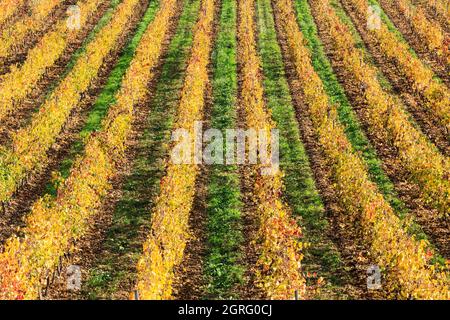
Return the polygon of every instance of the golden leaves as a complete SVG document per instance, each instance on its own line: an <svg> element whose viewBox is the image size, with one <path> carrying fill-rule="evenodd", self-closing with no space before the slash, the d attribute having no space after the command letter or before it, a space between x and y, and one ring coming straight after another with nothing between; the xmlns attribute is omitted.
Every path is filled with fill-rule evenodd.
<svg viewBox="0 0 450 320"><path fill-rule="evenodd" d="M173 268L181 262L188 237L188 226L189 216L193 201L195 189L195 185L198 169L196 165L179 165L171 163L167 165L167 172L160 185L161 190L152 214L152 224L150 234L144 245L144 251L138 263L138 280L137 287L141 299L169 299L172 292ZM188 66L177 117L174 128L193 128L194 122L202 119L204 103L204 94L208 80L208 73L207 66L209 62L214 12L214 0L203 0L198 21L194 29L195 31L191 55ZM175 9L175 0L165 0L166 4L163 8L170 8L172 14Z"/></svg>
<svg viewBox="0 0 450 320"><path fill-rule="evenodd" d="M166 0L172 5L159 13L142 38L125 79L130 78L130 73L140 74L139 81L122 81L122 88L117 95L117 103L111 106L100 132L89 137L87 141L83 156L79 157L73 166L69 176L60 187L56 198L46 197L35 203L22 231L26 235L20 239L13 237L7 241L4 252L0 256L0 265L3 271L0 277L0 298L36 298L42 281L58 265L60 257L67 252L73 250L73 243L87 232L90 219L95 213L110 188L109 179L115 174L116 165L125 150L125 143L130 131L134 106L145 97L146 91L139 88L145 87L154 75L148 67L156 64L161 53L163 40L168 29L170 17L174 14L175 0ZM127 0L122 5L119 17L112 26L120 32L139 0ZM134 95L134 104L123 103L129 95ZM114 45L114 41L97 43L97 45L106 44ZM157 48L157 50L147 50L150 48ZM7 292L1 288L8 288ZM104 53L109 51L107 47Z"/></svg>
<svg viewBox="0 0 450 320"><path fill-rule="evenodd" d="M303 257L301 253L302 245L299 241L301 231L295 220L291 219L287 206L282 202L281 197L283 186L281 172L268 176L264 176L260 174L259 166L255 165L252 169L254 179L251 183L255 186L252 193L257 207L255 215L258 226L256 246L259 255L256 267L257 284L263 289L269 299L292 299L296 289L302 298L305 293L305 281L301 273L301 261ZM262 128L269 130L275 127L270 114L265 108L263 94L263 87L260 75L260 62L257 54L253 21L254 15L254 0L244 0L239 2L240 10L240 22L238 27L239 35L239 48L242 64L241 104L245 112L246 124L248 128Z"/></svg>

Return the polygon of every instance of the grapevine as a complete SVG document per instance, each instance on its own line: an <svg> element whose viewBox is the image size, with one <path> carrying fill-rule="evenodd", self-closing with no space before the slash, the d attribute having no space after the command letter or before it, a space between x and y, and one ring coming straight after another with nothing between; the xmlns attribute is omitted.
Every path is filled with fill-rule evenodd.
<svg viewBox="0 0 450 320"><path fill-rule="evenodd" d="M38 82L45 74L46 70L54 64L68 46L73 43L79 33L104 0L91 0L85 1L78 4L82 13L80 16L80 27L72 30L67 27L66 19L60 21L55 30L45 35L40 41L34 49L30 50L26 60L20 67L12 67L11 71L0 78L0 121L7 117L10 112L21 108L21 102L31 93L32 93Z"/></svg>
<svg viewBox="0 0 450 320"><path fill-rule="evenodd" d="M308 112L312 121L319 143L332 170L336 189L339 194L340 203L345 209L349 219L358 220L363 230L364 241L370 246L370 254L375 261L386 273L386 280L391 294L399 298L438 299L449 299L448 276L443 272L436 270L428 264L426 247L427 243L410 237L403 228L401 222L376 188L375 184L370 181L365 167L359 156L355 154L344 132L342 125L338 122L335 107L331 105L325 92L321 81L311 64L310 53L303 44L304 39L297 24L294 11L289 0L273 1L279 26L286 37L289 54L294 62L296 74L302 87L302 95L308 107Z"/></svg>
<svg viewBox="0 0 450 320"><path fill-rule="evenodd" d="M32 172L40 169L45 163L48 151L57 138L64 126L71 112L79 103L86 91L97 76L104 60L110 52L116 48L116 42L126 29L128 20L133 14L135 8L139 5L139 0L125 0L117 9L112 19L87 47L84 55L80 57L75 66L56 88L34 116L30 124L13 135L12 148L0 147L0 172L4 173L0 177L0 202L6 203L20 185Z"/></svg>
<svg viewBox="0 0 450 320"><path fill-rule="evenodd" d="M46 1L39 1L31 2L31 14L25 16L4 30L3 31L0 36L0 59L8 56L14 53L14 51L25 45L28 36L41 29L45 24L50 15L56 7L62 3L62 0L50 0Z"/></svg>
<svg viewBox="0 0 450 320"><path fill-rule="evenodd" d="M424 201L437 209L443 215L447 214L450 206L450 181L448 174L450 167L450 163L447 158L443 156L427 141L426 137L409 122L407 114L388 93L384 91L377 79L376 70L364 61L361 49L356 48L352 37L347 27L340 21L327 0L316 0L319 21L330 29L333 46L342 59L344 67L353 79L361 83L368 108L364 109L372 132L387 140L398 150L397 155L402 164L410 174L410 181L420 186Z"/></svg>
<svg viewBox="0 0 450 320"><path fill-rule="evenodd" d="M188 238L188 221L193 202L196 178L198 174L198 167L194 164L175 164L171 162L167 166L165 177L161 181L160 193L156 201L155 207L152 213L151 231L144 245L142 255L138 263L138 275L137 288L141 299L167 299L171 297L174 272L174 267L181 263ZM207 68L210 57L212 42L212 33L214 13L214 0L203 0L201 6L199 17L195 30L192 50L182 91L175 128L182 128L194 133L194 121L201 121L205 101L204 96L208 79L208 72Z"/></svg>
<svg viewBox="0 0 450 320"><path fill-rule="evenodd" d="M37 297L39 289L58 264L61 256L72 249L72 244L89 230L89 219L94 215L110 188L109 180L115 173L125 151L127 138L130 134L134 107L147 96L147 85L155 75L153 69L156 65L162 52L163 42L176 11L176 0L164 0L155 19L148 27L137 49L136 54L122 82L122 87L116 96L117 102L111 108L102 125L101 131L89 137L83 156L78 159L71 171L70 175L58 191L56 198L44 197L35 203L22 231L26 235L22 238L14 236L7 241L4 252L0 256L0 264L4 270L0 276L0 298L17 299L17 298L32 299Z"/></svg>
<svg viewBox="0 0 450 320"><path fill-rule="evenodd" d="M381 51L390 59L396 62L402 74L411 83L413 90L424 98L425 104L421 106L431 119L445 128L450 134L450 93L447 87L442 83L434 79L432 71L421 62L418 58L413 56L409 51L406 43L399 41L395 34L389 31L388 27L382 22L380 28L371 28L370 34L374 36ZM350 1L360 16L366 16L369 9L369 3L365 0L352 0ZM367 23L363 25L367 27Z"/></svg>
<svg viewBox="0 0 450 320"><path fill-rule="evenodd" d="M448 48L446 48L445 34L439 26L432 23L426 16L422 8L418 7L414 7L409 0L396 0L395 3L399 11L402 15L410 24L421 40L425 42L428 52L433 54L437 51L438 55L448 54Z"/></svg>
<svg viewBox="0 0 450 320"><path fill-rule="evenodd" d="M253 213L256 218L258 229L256 237L258 260L256 266L257 283L270 299L288 299L293 297L293 293L297 290L300 297L304 297L306 288L304 279L301 273L302 248L304 244L298 241L302 233L294 220L290 218L290 212L280 198L283 189L282 174L279 170L275 170L272 175L262 175L261 171L264 165L256 165L249 171L249 176L254 176L252 196L256 205L256 212ZM240 22L238 27L242 82L241 87L241 101L245 114L246 127L269 132L276 127L270 117L270 113L266 111L263 94L264 90L259 72L261 63L256 51L255 42L255 34L253 21L254 17L254 0L244 0L239 2L240 10Z"/></svg>
<svg viewBox="0 0 450 320"><path fill-rule="evenodd" d="M0 3L0 26L11 17L15 14L16 14L19 9L20 8L25 4L26 0L2 0Z"/></svg>

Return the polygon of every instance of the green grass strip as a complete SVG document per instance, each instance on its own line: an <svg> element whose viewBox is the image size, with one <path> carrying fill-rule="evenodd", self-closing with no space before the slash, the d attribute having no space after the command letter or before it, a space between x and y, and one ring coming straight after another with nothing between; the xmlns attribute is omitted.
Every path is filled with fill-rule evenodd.
<svg viewBox="0 0 450 320"><path fill-rule="evenodd" d="M159 193L159 182L164 173L164 159L168 153L169 141L180 97L180 91L182 87L187 63L192 45L193 35L192 31L195 24L200 6L200 0L185 0L183 12L181 14L176 32L169 46L159 79L150 106L151 110L147 122L147 127L140 139L137 153L135 157L131 174L126 178L123 188L123 193L114 210L112 224L106 235L106 240L101 254L94 263L85 284L83 295L89 299L110 299L115 297L116 292L120 291L121 287L135 281L135 267L142 252L143 230L149 223L151 210L155 196Z"/></svg>
<svg viewBox="0 0 450 320"><path fill-rule="evenodd" d="M286 76L281 49L278 43L272 9L270 0L257 0L257 16L259 36L258 46L262 60L263 80L267 105L271 111L273 120L277 123L277 127L280 131L280 166L285 174L284 181L286 188L285 192L287 200L295 215L301 217L300 223L305 235L304 241L312 244L306 251L303 267L303 272L316 272L327 279L327 288L323 291L334 297L341 296L339 287L342 283L343 279L336 275L334 271L343 268L339 252L331 240L326 238L326 233L329 226L322 200L316 187L312 171L306 151L302 142ZM326 297L318 295L318 299Z"/></svg>
<svg viewBox="0 0 450 320"><path fill-rule="evenodd" d="M233 165L213 165L210 172L207 199L207 236L208 248L204 271L207 281L207 299L226 299L237 298L236 294L231 291L237 285L243 282L244 268L240 262L242 253L239 248L243 240L241 220L241 210L242 206L239 179L237 167ZM219 23L219 30L213 54L213 104L211 118L211 127L224 131L228 128L236 128L236 111L237 87L237 43L236 36L237 8L235 0L222 0L222 6Z"/></svg>
<svg viewBox="0 0 450 320"><path fill-rule="evenodd" d="M90 110L85 124L80 132L78 137L72 145L68 154L63 160L58 170L60 176L64 179L68 177L73 164L77 156L83 152L88 136L93 132L101 129L102 120L106 115L110 106L116 102L115 96L121 87L122 79L130 65L138 45L148 26L155 16L156 12L159 7L159 1L152 0L137 28L134 35L122 52L120 57L110 74L104 87ZM45 191L54 196L56 195L58 183L49 183Z"/></svg>
<svg viewBox="0 0 450 320"><path fill-rule="evenodd" d="M316 188L309 162L305 149L301 140L295 111L293 105L285 73L281 49L277 41L272 9L269 0L257 0L257 6L259 39L258 44L261 57L264 77L263 82L267 101L267 105L272 112L273 120L277 123L277 127L280 131L280 159L281 163L288 171L292 171L288 178L289 184L295 185L298 192L296 195L297 203L295 211L303 216L318 216L324 209L322 201ZM293 177L295 181L291 180Z"/></svg>

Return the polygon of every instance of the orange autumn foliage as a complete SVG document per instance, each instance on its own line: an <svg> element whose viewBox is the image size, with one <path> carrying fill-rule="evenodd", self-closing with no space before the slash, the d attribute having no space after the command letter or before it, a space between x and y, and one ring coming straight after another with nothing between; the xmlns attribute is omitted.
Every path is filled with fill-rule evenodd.
<svg viewBox="0 0 450 320"><path fill-rule="evenodd" d="M369 34L373 35L382 53L387 57L395 62L401 73L410 83L414 91L421 95L426 103L422 107L429 117L437 123L441 125L450 133L450 91L444 84L436 80L432 71L410 52L407 44L399 40L396 35L389 30L386 24L382 23L380 28L373 28L373 30L368 30ZM368 0L350 0L351 5L353 6L360 17L366 17L369 6ZM446 45L442 43L441 47Z"/></svg>
<svg viewBox="0 0 450 320"><path fill-rule="evenodd" d="M1 25L15 14L16 14L19 8L23 7L25 3L28 0L1 0L0 3L0 27Z"/></svg>

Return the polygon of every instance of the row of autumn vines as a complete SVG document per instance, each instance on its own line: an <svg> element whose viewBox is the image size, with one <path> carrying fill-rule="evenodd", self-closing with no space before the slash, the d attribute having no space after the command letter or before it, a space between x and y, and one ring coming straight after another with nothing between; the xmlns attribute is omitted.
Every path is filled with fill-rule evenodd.
<svg viewBox="0 0 450 320"><path fill-rule="evenodd" d="M64 52L69 45L73 44L77 37L98 9L100 4L105 0L85 0L78 3L81 12L80 19L80 28L69 29L65 19L59 22L54 31L47 33L32 50L30 50L24 63L19 67L12 67L10 72L0 78L0 121L7 117L9 112L17 110L21 106L21 102L34 90L39 80L44 76L47 69L53 65Z"/></svg>
<svg viewBox="0 0 450 320"><path fill-rule="evenodd" d="M362 24L374 38L383 54L396 63L401 73L408 81L415 92L423 97L425 103L421 106L431 119L445 128L450 134L450 94L449 90L444 84L433 78L434 76L433 72L416 57L412 55L406 43L400 41L394 33L389 30L385 23L381 23L380 28L369 28L366 22L365 18L369 9L369 2L366 0L344 0L350 3L364 23Z"/></svg>
<svg viewBox="0 0 450 320"><path fill-rule="evenodd" d="M72 249L72 244L87 232L90 220L101 204L102 199L110 189L109 180L116 173L118 164L123 157L127 138L131 131L134 107L146 99L148 83L155 77L154 69L158 62L162 53L164 40L168 33L171 21L176 13L177 0L162 0L160 8L154 20L148 27L138 47L134 58L122 81L122 86L116 97L116 103L112 106L103 122L101 131L90 136L85 148L84 155L77 160L72 169L70 175L59 190L56 198L46 197L36 202L26 220L26 227L21 230L25 237L21 238L14 236L7 241L3 252L0 256L0 264L2 271L0 278L0 298L6 299L36 298L43 281L48 277L57 265L61 256Z"/></svg>
<svg viewBox="0 0 450 320"><path fill-rule="evenodd" d="M258 257L256 266L251 268L256 272L256 283L269 299L292 299L296 290L300 297L305 297L306 284L301 272L302 248L304 244L299 241L302 233L295 220L290 217L291 212L282 200L283 183L281 171L277 168L267 168L265 164L251 166L245 174L244 179L249 179L253 188L251 194L252 200L255 204L252 214L257 225L256 240L256 250ZM264 130L269 134L276 126L266 108L264 100L264 90L260 73L261 63L257 53L254 21L255 15L254 9L255 5L254 0L241 0L239 4L238 46L239 51L241 86L241 108L243 109L246 126L257 131ZM273 173L266 175L261 174L263 169L269 169Z"/></svg>
<svg viewBox="0 0 450 320"><path fill-rule="evenodd" d="M398 11L413 29L420 39L424 42L428 52L433 55L437 53L440 56L445 56L450 59L448 44L449 39L446 39L445 34L440 26L434 23L427 18L423 9L424 8L413 6L410 0L395 0L394 3ZM385 0L380 1L384 3ZM450 63L448 59L447 63Z"/></svg>
<svg viewBox="0 0 450 320"><path fill-rule="evenodd" d="M172 294L172 285L174 274L174 268L181 263L188 238L188 225L190 212L192 208L195 191L195 184L199 169L196 164L176 164L169 160L166 169L166 173L160 184L160 192L155 202L155 206L152 211L150 233L144 244L143 251L137 265L138 274L137 287L141 299L169 299ZM174 129L180 128L186 130L193 136L195 123L202 120L205 101L205 93L209 79L208 74L208 67L212 47L213 25L215 6L214 0L202 0L198 21L195 28L191 54L186 73Z"/></svg>
<svg viewBox="0 0 450 320"><path fill-rule="evenodd" d="M19 11L19 9L23 7L26 1L27 0L1 0L0 3L0 26L13 16Z"/></svg>
<svg viewBox="0 0 450 320"><path fill-rule="evenodd" d="M409 173L409 180L420 186L423 200L443 214L447 214L450 206L450 178L448 174L450 170L450 163L446 157L442 155L427 141L426 137L409 122L408 116L394 98L384 91L377 79L377 72L375 68L364 62L364 52L355 46L354 40L346 25L342 23L327 0L313 0L313 6L317 7L318 21L328 29L331 35L330 39L334 48L342 61L342 66L351 78L360 83L367 105L362 111L367 115L366 117L369 124L369 129L384 141L387 141L396 148L399 161Z"/></svg>
<svg viewBox="0 0 450 320"><path fill-rule="evenodd" d="M446 21L443 25L449 26L450 22L450 3L446 0L414 0L415 2L427 10L434 15L438 16L442 18L442 21Z"/></svg>
<svg viewBox="0 0 450 320"><path fill-rule="evenodd" d="M0 202L4 203L8 201L20 185L32 172L45 166L48 151L56 140L72 111L81 101L84 93L88 90L93 81L97 79L100 69L105 59L117 47L117 42L126 30L130 19L134 14L141 2L140 0L125 0L117 9L111 21L97 34L95 39L89 43L83 56L79 58L71 71L62 81L40 108L28 126L23 128L13 135L10 148L0 146Z"/></svg>
<svg viewBox="0 0 450 320"><path fill-rule="evenodd" d="M27 36L42 29L51 15L55 8L62 4L63 0L48 0L46 1L30 1L31 11L31 15L25 15L18 20L18 21L4 29L0 36L0 58L4 58L14 53L14 50L20 48L26 44Z"/></svg>
<svg viewBox="0 0 450 320"><path fill-rule="evenodd" d="M297 78L300 84L303 99L308 107L308 113L320 146L332 171L336 191L339 195L339 201L348 216L347 219L361 226L362 230L362 239L369 247L370 256L376 264L382 268L385 277L386 289L394 296L398 298L439 299L449 298L448 283L448 277L444 272L437 270L429 264L427 252L427 243L423 241L418 241L408 235L402 226L401 222L377 189L375 184L371 182L363 162L353 150L350 143L347 139L343 127L338 121L335 107L331 104L320 79L312 66L310 54L304 44L304 38L298 27L294 10L290 0L278 0L273 2L278 25L282 33L286 38L286 44L290 57L293 62ZM327 9L326 14L333 14Z"/></svg>

